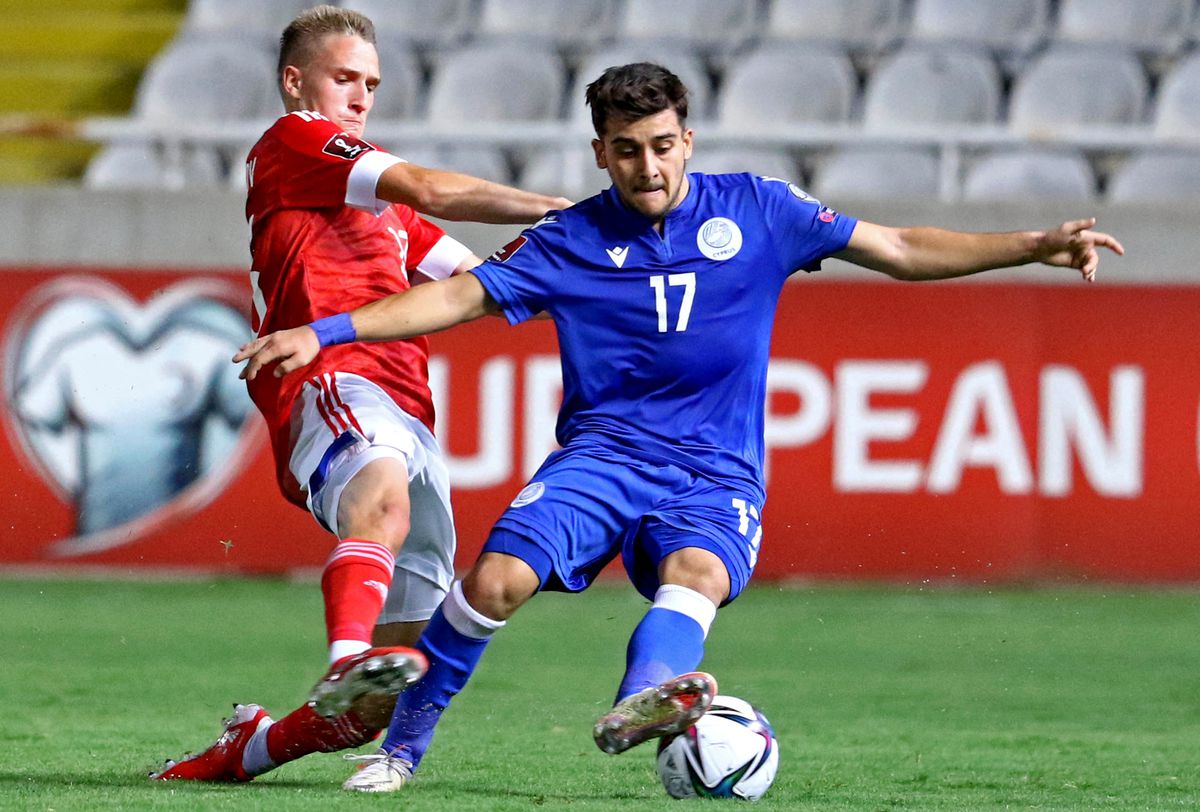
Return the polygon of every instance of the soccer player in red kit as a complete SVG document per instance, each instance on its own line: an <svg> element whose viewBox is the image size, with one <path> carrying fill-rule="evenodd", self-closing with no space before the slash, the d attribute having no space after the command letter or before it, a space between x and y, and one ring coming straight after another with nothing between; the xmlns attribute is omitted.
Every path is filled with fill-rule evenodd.
<svg viewBox="0 0 1200 812"><path fill-rule="evenodd" d="M259 376L249 384L250 395L268 423L281 492L338 537L321 579L331 666L304 705L276 722L258 704L237 705L219 740L200 755L168 764L151 778L242 782L307 753L356 747L375 738L387 724L396 694L425 673L425 656L410 647L451 586L455 542L446 469L433 433L434 416L427 371L428 343L423 337L395 343L339 345L295 377ZM363 14L321 5L294 19L281 36L279 78L286 111L250 151L246 165L248 192L246 212L251 229L253 326L260 335L304 324L354 308L427 279L441 279L478 265L479 258L416 211L447 219L526 224L570 203L457 174L413 166L361 139L380 78L373 25Z"/></svg>

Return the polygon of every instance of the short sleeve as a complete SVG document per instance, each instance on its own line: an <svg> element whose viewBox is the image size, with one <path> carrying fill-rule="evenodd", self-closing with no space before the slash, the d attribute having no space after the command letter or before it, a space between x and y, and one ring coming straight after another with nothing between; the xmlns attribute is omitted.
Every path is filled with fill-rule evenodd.
<svg viewBox="0 0 1200 812"><path fill-rule="evenodd" d="M560 254L554 247L563 234L562 227L551 214L496 252L483 263L470 271L478 277L487 291L498 304L510 324L517 324L549 308L554 280L563 278Z"/></svg>
<svg viewBox="0 0 1200 812"><path fill-rule="evenodd" d="M822 260L846 247L857 223L857 219L837 212L809 195L793 183L778 179L755 177L754 181L756 194L765 215L766 222L780 260L789 274L797 270L818 271Z"/></svg>
<svg viewBox="0 0 1200 812"><path fill-rule="evenodd" d="M375 198L375 187L381 172L401 159L378 150L367 142L346 133L332 122L316 113L296 112L284 116L275 126L276 144L281 153L276 157L281 171L275 176L281 205L290 208L318 208L349 205L377 215L389 205Z"/></svg>

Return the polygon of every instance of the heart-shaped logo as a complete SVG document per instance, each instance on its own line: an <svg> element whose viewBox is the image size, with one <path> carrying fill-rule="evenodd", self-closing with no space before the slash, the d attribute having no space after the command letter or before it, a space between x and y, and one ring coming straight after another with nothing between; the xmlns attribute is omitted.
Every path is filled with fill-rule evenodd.
<svg viewBox="0 0 1200 812"><path fill-rule="evenodd" d="M220 493L248 455L236 453L253 406L230 358L252 334L235 285L219 279L192 279L169 286L141 305L116 285L94 277L67 277L39 287L16 311L22 315L11 323L5 346L5 389L10 427L25 453L47 483L75 511L75 537L54 544L53 553L70 556L97 552L128 543L170 514L197 509Z"/></svg>

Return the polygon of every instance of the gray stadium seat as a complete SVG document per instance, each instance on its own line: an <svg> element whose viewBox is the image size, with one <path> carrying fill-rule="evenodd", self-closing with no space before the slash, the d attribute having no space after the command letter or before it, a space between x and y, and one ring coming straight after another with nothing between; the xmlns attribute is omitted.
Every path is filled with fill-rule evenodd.
<svg viewBox="0 0 1200 812"><path fill-rule="evenodd" d="M1132 156L1114 174L1108 187L1108 200L1113 203L1164 203L1196 205L1200 200L1200 150L1186 151L1148 151Z"/></svg>
<svg viewBox="0 0 1200 812"><path fill-rule="evenodd" d="M910 31L910 40L966 43L984 46L1000 51L1026 53L1044 39L1047 27L1048 11L1048 0L915 0Z"/></svg>
<svg viewBox="0 0 1200 812"><path fill-rule="evenodd" d="M438 49L456 45L464 40L473 31L475 18L472 0L344 0L338 5L360 11L370 17L375 25L378 37L405 37L421 48Z"/></svg>
<svg viewBox="0 0 1200 812"><path fill-rule="evenodd" d="M687 45L707 51L726 52L736 49L757 31L757 0L626 0L622 12L618 17L617 36L622 43L632 40L658 40Z"/></svg>
<svg viewBox="0 0 1200 812"><path fill-rule="evenodd" d="M258 32L270 35L278 39L284 28L303 10L321 4L310 0L257 0L251 3L244 0L189 0L183 26L186 31L210 32L215 31L241 33Z"/></svg>
<svg viewBox="0 0 1200 812"><path fill-rule="evenodd" d="M833 41L849 48L883 49L897 39L903 31L903 0L844 0L834 3L827 0L770 0L763 30L764 37L770 40L805 41Z"/></svg>
<svg viewBox="0 0 1200 812"><path fill-rule="evenodd" d="M600 76L607 68L637 62L652 62L662 65L676 74L689 89L689 121L702 121L710 118L711 106L711 83L700 59L689 49L664 45L658 47L647 45L624 45L596 51L584 58L575 73L575 79L566 100L566 107L570 120L590 128L590 111L585 102L585 87Z"/></svg>
<svg viewBox="0 0 1200 812"><path fill-rule="evenodd" d="M1196 52L1178 64L1163 80L1160 87L1155 118L1155 134L1161 138L1200 137L1200 50Z"/></svg>
<svg viewBox="0 0 1200 812"><path fill-rule="evenodd" d="M482 0L476 37L502 39L509 42L533 39L559 46L575 48L596 43L609 38L612 34L617 6L614 0L505 0Z"/></svg>
<svg viewBox="0 0 1200 812"><path fill-rule="evenodd" d="M740 58L729 66L718 104L717 120L726 126L750 129L782 125L791 122L818 122L839 123L849 120L856 91L856 79L852 65L843 51L810 46L800 48L776 46L762 48Z"/></svg>
<svg viewBox="0 0 1200 812"><path fill-rule="evenodd" d="M1191 18L1193 0L1061 0L1058 17L1057 37L1060 41L1117 44L1143 51L1162 52L1174 52L1182 46L1187 36L1187 24Z"/></svg>
<svg viewBox="0 0 1200 812"><path fill-rule="evenodd" d="M277 117L282 112L275 74L275 60L262 46L263 40L216 35L203 37L190 37L174 43L153 59L143 76L135 97L134 114L143 119L162 122L220 122Z"/></svg>
<svg viewBox="0 0 1200 812"><path fill-rule="evenodd" d="M517 49L498 45L469 47L451 53L438 63L431 82L428 110L429 121L440 124L475 124L491 121L543 121L557 118L561 107L563 68L558 58L547 50L527 46Z"/></svg>
<svg viewBox="0 0 1200 812"><path fill-rule="evenodd" d="M938 47L905 47L882 62L868 81L864 95L863 124L869 129L888 129L896 127L947 124L987 124L997 122L1001 97L1000 77L993 61L985 51Z"/></svg>
<svg viewBox="0 0 1200 812"><path fill-rule="evenodd" d="M1058 129L1070 129L1085 125L1121 125L1138 123L1142 120L1148 88L1145 74L1136 58L1127 51L1119 49L1059 47L1041 55L1017 78L1012 94L1009 115L1010 126L1020 132L1032 134L1053 132Z"/></svg>
<svg viewBox="0 0 1200 812"><path fill-rule="evenodd" d="M523 188L547 194L559 194L576 201L592 196L609 187L611 182L606 171L596 166L593 150L589 147L580 146L560 150L545 148L531 154L520 176L519 185Z"/></svg>
<svg viewBox="0 0 1200 812"><path fill-rule="evenodd" d="M178 189L201 187L215 187L223 185L222 167L215 151L205 148L183 149L177 167L165 160L162 151L148 143L136 144L112 144L105 147L90 161L83 178L84 187L92 189Z"/></svg>
<svg viewBox="0 0 1200 812"><path fill-rule="evenodd" d="M381 82L376 91L371 115L373 120L396 120L416 117L422 114L422 78L420 66L408 40L379 36L377 44L380 62Z"/></svg>
<svg viewBox="0 0 1200 812"><path fill-rule="evenodd" d="M689 171L717 174L748 172L759 175L797 182L802 178L797 163L785 150L767 148L713 147L699 146L686 166Z"/></svg>
<svg viewBox="0 0 1200 812"><path fill-rule="evenodd" d="M818 162L810 185L813 194L825 201L922 198L935 201L939 192L939 163L937 155L932 150L894 146L874 147L843 147Z"/></svg>
<svg viewBox="0 0 1200 812"><path fill-rule="evenodd" d="M1089 202L1094 200L1096 189L1095 175L1089 164L1079 153L1028 148L994 153L983 158L968 171L963 188L963 199L972 202L1028 202L1042 200Z"/></svg>

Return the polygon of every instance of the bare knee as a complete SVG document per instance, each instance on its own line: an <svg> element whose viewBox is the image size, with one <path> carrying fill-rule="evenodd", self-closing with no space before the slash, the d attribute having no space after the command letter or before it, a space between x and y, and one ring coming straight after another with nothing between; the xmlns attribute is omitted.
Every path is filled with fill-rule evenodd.
<svg viewBox="0 0 1200 812"><path fill-rule="evenodd" d="M672 553L662 560L659 567L659 581L663 584L673 584L686 587L702 594L718 606L729 597L731 586L729 574L724 562L715 554L701 548L683 548Z"/></svg>
<svg viewBox="0 0 1200 812"><path fill-rule="evenodd" d="M337 511L339 535L343 538L369 539L385 545L394 553L400 550L410 530L410 506L408 488L407 468L402 460L380 459L369 464L353 477L342 492Z"/></svg>
<svg viewBox="0 0 1200 812"><path fill-rule="evenodd" d="M510 555L498 553L484 553L463 580L463 594L471 607L492 620L505 621L539 589L540 580L532 568L522 560Z"/></svg>

